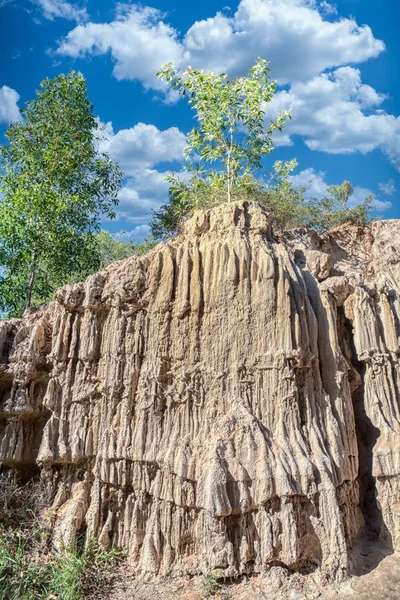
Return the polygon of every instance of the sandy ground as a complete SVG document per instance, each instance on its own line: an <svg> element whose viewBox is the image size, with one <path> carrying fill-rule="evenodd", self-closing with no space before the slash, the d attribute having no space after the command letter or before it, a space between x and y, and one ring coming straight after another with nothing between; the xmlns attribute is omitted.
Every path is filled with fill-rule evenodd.
<svg viewBox="0 0 400 600"><path fill-rule="evenodd" d="M388 550L375 542L362 541L356 550L352 569L353 575L340 585L323 587L312 575L305 577L296 574L288 578L283 569L277 568L272 578L253 577L234 584L225 585L215 588L210 596L206 592L206 579L198 578L152 582L144 582L125 573L115 578L114 584L107 595L102 596L102 600L154 600L202 600L206 598L213 600L336 600L348 598L356 600L400 600L400 553L388 554Z"/></svg>

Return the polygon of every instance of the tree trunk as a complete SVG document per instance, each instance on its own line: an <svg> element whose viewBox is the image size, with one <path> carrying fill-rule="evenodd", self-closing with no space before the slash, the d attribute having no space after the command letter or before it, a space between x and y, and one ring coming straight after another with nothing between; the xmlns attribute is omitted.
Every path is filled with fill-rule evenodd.
<svg viewBox="0 0 400 600"><path fill-rule="evenodd" d="M231 180L232 178L231 174L230 161L230 156L228 156L227 165L227 191L228 203L232 202L231 201L231 192L232 184Z"/></svg>
<svg viewBox="0 0 400 600"><path fill-rule="evenodd" d="M229 149L227 155L227 187L228 203L232 202L231 201L232 180L231 167L230 161L231 159L231 155L233 147L233 130L231 125L230 130L230 144Z"/></svg>
<svg viewBox="0 0 400 600"><path fill-rule="evenodd" d="M31 265L26 295L25 308L25 310L28 310L31 306L31 299L34 281L35 279L35 270L36 264L37 252L35 249L33 252Z"/></svg>

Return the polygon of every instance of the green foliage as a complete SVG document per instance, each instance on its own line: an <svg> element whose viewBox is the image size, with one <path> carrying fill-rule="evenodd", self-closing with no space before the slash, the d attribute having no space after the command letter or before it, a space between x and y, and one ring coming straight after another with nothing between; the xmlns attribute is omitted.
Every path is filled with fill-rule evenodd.
<svg viewBox="0 0 400 600"><path fill-rule="evenodd" d="M286 162L276 161L273 166L273 170L266 185L258 180L254 180L248 190L247 199L257 201L264 205L268 211L272 213L274 220L274 227L276 231L282 231L291 229L301 226L306 226L309 215L310 208L304 197L305 188L296 186L290 181L290 175L298 165L297 160L293 159Z"/></svg>
<svg viewBox="0 0 400 600"><path fill-rule="evenodd" d="M103 598L104 590L110 579L115 573L118 567L122 564L126 557L126 552L113 548L107 551L100 547L97 540L92 540L83 555L85 563L81 578L82 586L83 598Z"/></svg>
<svg viewBox="0 0 400 600"><path fill-rule="evenodd" d="M100 258L95 241L101 214L113 218L122 175L116 164L98 150L99 126L93 114L93 107L88 101L85 80L80 73L72 72L42 82L36 98L26 104L20 121L11 124L6 134L9 144L0 147L0 252L0 311L12 316L21 314L24 308L47 300L59 286L72 279L81 279L99 267Z"/></svg>
<svg viewBox="0 0 400 600"><path fill-rule="evenodd" d="M78 600L102 597L105 587L125 557L125 553L114 549L106 551L100 547L96 540L92 541L86 550L80 552L77 548L57 555L51 553L48 546L49 534L39 517L45 506L51 504L46 489L40 480L31 481L24 485L20 484L15 476L4 474L0 476L0 600Z"/></svg>
<svg viewBox="0 0 400 600"><path fill-rule="evenodd" d="M100 267L103 268L116 261L126 259L134 254L132 243L122 241L108 231L102 230L97 235L97 244L101 263Z"/></svg>
<svg viewBox="0 0 400 600"><path fill-rule="evenodd" d="M370 214L373 209L373 198L372 194L368 195L360 204L355 207L349 207L349 200L353 192L353 188L350 182L345 181L340 185L334 185L327 188L328 196L320 200L312 199L309 204L310 208L307 223L308 226L320 231L331 229L347 222L360 226L365 226L371 223L372 219Z"/></svg>
<svg viewBox="0 0 400 600"><path fill-rule="evenodd" d="M182 176L172 175L165 178L170 182L169 201L154 213L151 225L152 234L157 239L164 239L178 232L181 222L200 208L208 208L226 201L237 200L258 201L273 213L276 230L281 231L301 226L311 227L322 231L347 222L363 225L369 224L373 197L367 197L359 206L351 208L348 203L353 190L349 182L329 187L325 198L307 201L304 196L305 188L295 186L289 177L298 163L294 160L286 162L276 161L268 183L255 178L255 173L262 170L262 158L273 150L272 132L282 129L290 114L284 111L264 129L265 105L272 100L276 87L276 82L271 80L267 61L259 57L247 76L228 80L225 74L218 75L188 68L180 77L171 63L164 65L157 75L185 97L195 111L198 124L189 134L185 155L187 162Z"/></svg>
<svg viewBox="0 0 400 600"><path fill-rule="evenodd" d="M290 116L287 111L282 111L275 120L271 121L267 129L264 128L265 105L272 100L276 87L276 82L270 80L270 71L266 60L258 58L247 77L228 79L226 74L217 75L208 71L196 70L189 67L180 77L172 63L165 64L157 74L160 79L164 80L182 95L188 97L188 102L196 112L198 126L189 133L185 156L188 161L187 169L193 176L194 182L189 184L197 188L200 177L211 190L214 184L219 189L223 182L228 203L233 198L235 186L240 185L239 178L249 176L261 167L262 157L273 151L272 134L275 130L281 130ZM217 174L211 167L217 162L224 168ZM181 186L180 180L170 176L171 185ZM196 164L191 163L189 159L196 159Z"/></svg>
<svg viewBox="0 0 400 600"><path fill-rule="evenodd" d="M309 212L309 208L304 199L304 189L294 186L288 178L297 165L296 159L284 163L278 160L274 164L274 169L267 184L250 174L239 178L233 190L233 200L258 201L274 214L275 229L280 230L289 229L306 223ZM183 178L172 180L169 192L169 202L154 212L151 227L153 236L158 239L165 239L178 232L181 222L199 208L205 209L225 202L224 177L219 173L212 173L206 180L200 175L191 177L187 183Z"/></svg>
<svg viewBox="0 0 400 600"><path fill-rule="evenodd" d="M158 241L152 234L145 238L143 242L135 242L137 243L132 242L133 254L138 256L142 256L146 254L151 250L158 244Z"/></svg>
<svg viewBox="0 0 400 600"><path fill-rule="evenodd" d="M101 262L101 268L104 268L113 262L125 259L133 255L144 255L154 247L158 242L151 236L147 237L143 242L135 242L132 240L125 241L105 230L101 230L96 237L96 242Z"/></svg>
<svg viewBox="0 0 400 600"><path fill-rule="evenodd" d="M43 599L52 597L58 600L80 600L82 596L82 574L85 562L76 552L66 552L56 557L52 556L41 559L32 556L25 550L25 538L21 531L5 530L0 527L0 600L24 600Z"/></svg>
<svg viewBox="0 0 400 600"><path fill-rule="evenodd" d="M299 227L309 227L322 232L347 222L363 226L368 225L371 221L370 213L373 208L373 196L368 196L357 206L352 208L348 205L353 189L349 182L327 188L327 196L321 199L306 200L304 196L306 188L295 186L289 177L297 165L297 160L291 160L286 162L276 161L267 183L250 175L241 177L235 187L234 199L258 202L263 205L272 213L274 220L274 229L279 232ZM179 232L180 224L196 210L209 208L225 201L223 177L216 173L205 179L200 176L190 178L187 182L182 178L172 181L169 192L169 202L154 212L151 227L153 236L157 239L165 239Z"/></svg>
<svg viewBox="0 0 400 600"><path fill-rule="evenodd" d="M218 600L229 600L229 595L227 587L223 582L221 582L222 575L221 571L217 571L208 575L204 578L204 590L202 595L202 599L215 598Z"/></svg>

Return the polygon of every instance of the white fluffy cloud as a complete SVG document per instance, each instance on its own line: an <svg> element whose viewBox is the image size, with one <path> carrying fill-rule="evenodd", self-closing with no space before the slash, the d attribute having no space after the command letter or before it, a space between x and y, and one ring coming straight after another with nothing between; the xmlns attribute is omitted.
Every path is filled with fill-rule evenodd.
<svg viewBox="0 0 400 600"><path fill-rule="evenodd" d="M139 242L143 242L145 238L149 235L150 231L150 226L143 224L144 225L139 225L128 231L124 230L121 231L116 234L116 237L122 241L128 242L130 241Z"/></svg>
<svg viewBox="0 0 400 600"><path fill-rule="evenodd" d="M183 150L186 144L186 137L176 126L165 130L160 130L153 125L139 123L132 127L115 132L111 122L103 126L105 139L101 141L99 149L108 153L113 160L117 161L127 177L119 194L120 203L117 208L117 219L123 219L137 225L145 225L152 216L152 211L167 201L169 184L163 179L168 172L161 172L153 167L159 164L183 160ZM139 229L135 235L138 238Z"/></svg>
<svg viewBox="0 0 400 600"><path fill-rule="evenodd" d="M116 211L117 215L117 219L122 219L137 225L146 225L152 217L153 211L157 209L168 200L168 190L169 184L163 179L167 172L162 172L152 169L143 169L127 180L119 193L119 204Z"/></svg>
<svg viewBox="0 0 400 600"><path fill-rule="evenodd" d="M239 72L246 71L257 56L264 56L270 61L273 76L282 84L300 80L306 80L326 69L350 63L359 63L376 56L385 48L383 42L374 38L371 29L367 26L358 26L353 19L343 19L332 21L325 19L323 15L329 5L326 1L321 10L317 2L306 0L242 0L233 18L229 18L219 13L213 18L197 22L189 29L184 39L185 56L196 66L218 71Z"/></svg>
<svg viewBox="0 0 400 600"><path fill-rule="evenodd" d="M154 75L163 63L169 61L180 63L182 56L182 47L177 38L177 32L161 20L162 13L154 8L137 5L129 6L119 5L115 20L110 23L90 23L78 26L69 33L59 46L57 53L77 58L85 55L110 53L115 62L113 74L117 79L140 80L146 88L165 89L165 85Z"/></svg>
<svg viewBox="0 0 400 600"><path fill-rule="evenodd" d="M89 18L86 9L78 7L76 3L72 4L64 0L32 0L34 4L38 6L41 10L44 18L50 20L54 20L54 18L63 18L69 20L74 20L78 22L84 22Z"/></svg>
<svg viewBox="0 0 400 600"><path fill-rule="evenodd" d="M291 84L289 90L278 92L271 109L292 108L293 119L284 135L276 137L276 145L292 145L291 135L301 135L310 149L333 153L365 152L378 148L385 152L396 167L400 169L399 145L400 119L377 109L386 97L362 82L359 70L345 65L362 62L379 54L384 48L383 42L375 38L367 25L359 26L353 19L335 18L336 8L331 2L311 0L242 0L233 17L218 12L215 17L195 22L182 38L178 32L164 21L164 15L156 9L138 5L119 5L115 20L109 23L89 23L77 26L61 42L57 50L59 54L77 57L110 52L115 63L114 74L118 79L140 80L146 88L163 89L164 84L155 77L155 73L163 62L171 61L181 67L189 65L232 74L245 72L259 55L267 57L271 64L273 75L282 84ZM339 67L329 73L320 72Z"/></svg>
<svg viewBox="0 0 400 600"><path fill-rule="evenodd" d="M295 186L306 188L305 193L305 198L322 198L327 195L327 189L329 185L325 180L326 173L320 171L316 171L312 168L307 168L292 176L290 176L290 179ZM356 206L362 202L368 195L372 194L374 206L376 210L383 211L391 208L392 204L390 201L380 199L370 190L359 186L355 186L351 197L349 201L349 206Z"/></svg>
<svg viewBox="0 0 400 600"><path fill-rule="evenodd" d="M231 75L245 73L257 56L264 56L270 61L273 77L289 88L278 93L271 107L273 116L279 108L292 109L293 119L283 135L275 137L276 146L294 144L291 136L300 135L310 149L332 153L369 152L378 148L386 154L398 170L400 170L400 118L381 109L385 96L362 82L359 70L351 66L378 56L385 48L384 43L374 36L369 26L357 24L353 18L338 18L336 6L328 0L241 0L233 17L219 11L214 17L195 22L183 36L165 21L165 15L156 9L136 4L119 4L115 19L108 23L88 23L75 27L60 43L56 53L76 57L110 53L114 63L115 78L141 81L145 88L167 89L154 75L162 63L172 60L180 69L189 65L218 72L226 71Z"/></svg>
<svg viewBox="0 0 400 600"><path fill-rule="evenodd" d="M115 134L111 123L106 123L104 132L107 139L101 142L100 150L108 153L120 166L126 175L135 175L139 171L153 167L157 164L164 162L178 161L183 159L183 150L186 144L186 136L175 126L162 131L153 125L140 122L130 129L122 129Z"/></svg>
<svg viewBox="0 0 400 600"><path fill-rule="evenodd" d="M319 4L319 8L322 13L322 14L329 15L334 15L338 14L337 6L336 5L331 3L324 0L322 0Z"/></svg>
<svg viewBox="0 0 400 600"><path fill-rule="evenodd" d="M325 181L325 173L320 171L316 172L313 168L307 168L294 175L288 177L295 186L306 188L305 195L306 198L313 198L311 197L321 198L325 196L328 185Z"/></svg>
<svg viewBox="0 0 400 600"><path fill-rule="evenodd" d="M18 93L14 89L4 85L4 86L0 88L0 123L9 123L20 119L20 115L17 103L20 97Z"/></svg>
<svg viewBox="0 0 400 600"><path fill-rule="evenodd" d="M392 196L396 190L395 184L393 179L392 179L385 183L379 183L379 187L380 189L385 195Z"/></svg>
<svg viewBox="0 0 400 600"><path fill-rule="evenodd" d="M156 9L139 5L119 5L115 20L109 23L88 23L72 30L60 44L57 50L59 54L75 57L91 54L102 54L110 52L115 62L114 75L119 79L139 80L147 87L162 89L162 85L154 76L162 63L170 61L183 67L189 64L201 68L207 68L218 72L227 71L231 74L246 72L257 56L265 56L270 61L273 74L281 83L309 79L326 69L350 63L360 63L379 54L384 48L384 43L374 37L370 28L366 25L360 26L352 19L327 20L324 15L334 12L334 6L326 1L319 3L312 0L242 0L233 18L218 12L215 17L195 22L181 39L175 29L164 22L164 15Z"/></svg>
<svg viewBox="0 0 400 600"><path fill-rule="evenodd" d="M359 152L364 154L376 149L382 150L389 158L397 169L400 170L400 118L387 113L379 108L386 96L378 93L371 87L362 83L360 71L347 65L329 73L322 74L306 82L294 82L289 90L279 91L268 107L268 116L272 117L281 109L291 110L292 118L285 130L285 137L278 141L279 145L290 144L292 135L300 135L310 149L336 154Z"/></svg>

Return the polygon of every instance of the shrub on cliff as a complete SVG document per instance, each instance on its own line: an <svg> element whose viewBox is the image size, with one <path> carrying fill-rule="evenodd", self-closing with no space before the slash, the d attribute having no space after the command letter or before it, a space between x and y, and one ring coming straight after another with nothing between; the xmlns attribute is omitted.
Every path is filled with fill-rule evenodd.
<svg viewBox="0 0 400 600"><path fill-rule="evenodd" d="M277 161L274 165L274 170L267 184L251 176L241 178L234 191L233 200L257 201L273 214L275 231L283 231L305 226L322 232L347 222L362 226L368 225L371 221L371 210L373 210L373 199L370 194L358 206L351 206L352 186L348 181L326 188L327 195L322 198L305 199L305 187L294 186L289 176L297 165L296 160L285 162ZM182 181L170 186L169 201L154 212L151 224L152 235L156 239L166 239L178 233L182 222L193 214L197 208L208 208L226 202L223 181L218 181L218 175L211 181L192 177L187 183Z"/></svg>
<svg viewBox="0 0 400 600"><path fill-rule="evenodd" d="M270 79L270 71L267 60L258 58L246 77L237 77L229 80L226 74L217 75L209 71L196 70L189 67L180 77L172 63L165 64L156 75L170 84L171 88L187 98L189 103L194 110L198 126L192 129L188 136L188 142L184 152L187 162L184 168L189 174L189 187L195 192L199 192L203 184L219 194L220 190L225 190L226 199L229 203L235 196L235 188L242 186L244 180L262 167L262 158L273 150L272 134L277 130L281 131L290 114L286 111L282 111L266 127L266 106L273 98L277 82ZM173 187L182 187L188 179L173 175L167 177Z"/></svg>
<svg viewBox="0 0 400 600"><path fill-rule="evenodd" d="M153 236L158 239L164 239L177 233L181 222L199 208L210 208L221 203L236 200L258 201L263 204L273 213L276 229L283 230L303 226L323 230L345 222L368 223L372 200L369 196L363 203L355 208L349 207L349 200L353 190L349 182L328 188L326 198L307 201L304 196L305 188L295 186L289 176L297 165L295 159L287 162L276 161L268 183L255 177L263 172L262 158L273 150L272 134L277 130L281 131L290 114L285 110L266 126L266 106L273 98L277 83L271 80L267 61L259 57L247 76L228 79L225 74L217 75L208 71L195 70L190 67L180 75L171 63L164 65L157 75L181 95L186 96L195 113L198 124L189 134L182 174L165 176L170 185L169 201L154 212L151 227Z"/></svg>

